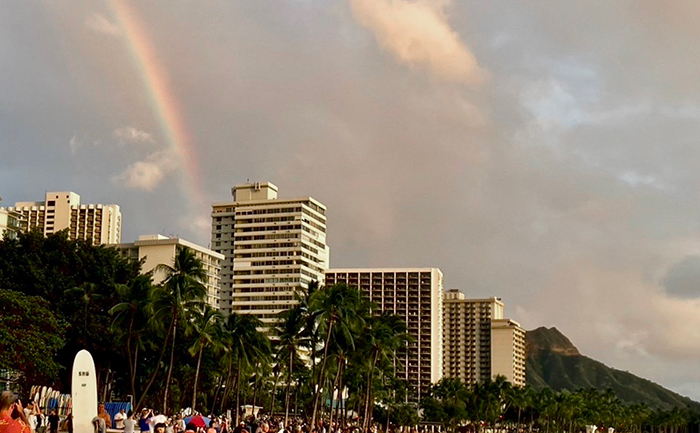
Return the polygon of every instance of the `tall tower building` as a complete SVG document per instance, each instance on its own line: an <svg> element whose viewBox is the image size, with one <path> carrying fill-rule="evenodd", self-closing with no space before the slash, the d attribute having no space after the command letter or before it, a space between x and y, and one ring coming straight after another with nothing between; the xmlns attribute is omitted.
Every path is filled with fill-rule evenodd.
<svg viewBox="0 0 700 433"><path fill-rule="evenodd" d="M438 268L403 268L401 269L333 269L326 272L325 284L329 286L341 282L358 288L362 293L379 306L381 312L387 312L398 315L406 322L408 332L413 338L406 351L397 355L398 376L408 381L414 389L411 399L418 401L427 394L430 385L440 380L442 376L442 343L443 339L442 312L443 274Z"/></svg>
<svg viewBox="0 0 700 433"><path fill-rule="evenodd" d="M121 239L121 228L122 218L119 206L115 204L98 204L80 205L80 195L73 192L46 192L44 201L32 202L17 202L14 207L5 208L22 216L20 220L21 230L26 231L37 228L45 235L52 234L65 229L69 229L69 238L73 240L91 240L94 245L119 243Z"/></svg>
<svg viewBox="0 0 700 433"><path fill-rule="evenodd" d="M504 305L500 298L467 299L465 295L456 289L445 291L444 300L443 333L443 373L445 377L459 378L469 386L503 374L513 385L525 385L525 332L518 323L508 319L503 319Z"/></svg>
<svg viewBox="0 0 700 433"><path fill-rule="evenodd" d="M300 288L306 289L312 281L323 282L325 270L329 267L330 249L326 242L326 206L311 197L278 199L278 188L270 182L237 184L232 190L232 201L216 203L212 206L212 235L211 248L224 256L221 266L220 310L225 314L232 312L257 315L266 325L274 324L280 312L295 304L294 291Z"/></svg>
<svg viewBox="0 0 700 433"><path fill-rule="evenodd" d="M219 308L220 263L224 256L209 249L180 238L172 238L159 235L142 235L134 243L123 243L115 245L121 252L123 256L138 260L145 260L142 269L143 273L154 271L153 282L159 285L166 277L165 272L156 269L159 264L172 266L178 249L189 248L201 262L206 275L202 282L207 289L206 302L214 308Z"/></svg>

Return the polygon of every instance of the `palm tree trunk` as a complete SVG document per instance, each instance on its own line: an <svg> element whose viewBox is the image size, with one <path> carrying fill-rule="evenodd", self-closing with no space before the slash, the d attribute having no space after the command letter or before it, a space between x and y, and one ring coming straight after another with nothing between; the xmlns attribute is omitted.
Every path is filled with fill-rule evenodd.
<svg viewBox="0 0 700 433"><path fill-rule="evenodd" d="M239 369L236 376L236 422L237 426L239 424L240 408L240 384L241 368L240 370L241 364L240 366L241 363L239 359Z"/></svg>
<svg viewBox="0 0 700 433"><path fill-rule="evenodd" d="M255 409L257 401L257 394L258 390L259 376L258 372L256 372L254 382L253 400L252 404L253 408L253 412L255 412Z"/></svg>
<svg viewBox="0 0 700 433"><path fill-rule="evenodd" d="M215 392L211 406L212 413L214 413L218 396L219 393L222 386L224 385L223 380L224 380L222 376L218 376L217 384Z"/></svg>
<svg viewBox="0 0 700 433"><path fill-rule="evenodd" d="M198 359L195 378L194 383L193 392L192 405L192 409L196 411L197 394L196 394L201 363L203 351L203 345L200 349Z"/></svg>
<svg viewBox="0 0 700 433"><path fill-rule="evenodd" d="M319 399L321 392L321 388L323 377L325 372L325 368L329 343L331 336L332 329L334 324L334 320L331 320L328 327L327 337L325 342L323 359L321 365L319 373L318 388L315 393L311 424L310 428L313 429L316 427L316 419L318 407Z"/></svg>
<svg viewBox="0 0 700 433"><path fill-rule="evenodd" d="M339 367L331 387L330 385L329 387L330 393L330 397L329 420L329 426L332 426L334 408L334 404L335 400L334 395L338 381L338 377L340 373L340 368Z"/></svg>
<svg viewBox="0 0 700 433"><path fill-rule="evenodd" d="M223 412L224 408L228 405L228 400L235 380L235 376L231 378L232 370L232 361L231 363L229 375L229 380L226 382L222 399L221 411Z"/></svg>
<svg viewBox="0 0 700 433"><path fill-rule="evenodd" d="M290 402L290 395L291 381L293 365L293 360L294 350L290 346L289 350L290 354L289 355L289 366L288 370L286 390L285 405L285 427L289 425L288 422Z"/></svg>
<svg viewBox="0 0 700 433"><path fill-rule="evenodd" d="M341 424L340 420L342 412L341 405L344 407L343 394L343 388L344 386L343 381L343 377L345 362L343 361L339 366L340 371L338 383L338 403L336 409L336 416L337 422L340 427ZM341 425L344 427L344 420Z"/></svg>
<svg viewBox="0 0 700 433"><path fill-rule="evenodd" d="M154 380L157 375L159 366L163 359L167 346L169 340L172 332L172 327L173 323L172 320L166 339L163 344L163 347L160 354L158 362L157 362L153 373L149 379L148 383L143 391L141 396L136 405L135 408L136 409L140 408L141 404Z"/></svg>
<svg viewBox="0 0 700 433"><path fill-rule="evenodd" d="M174 319L173 334L171 351L170 360L170 365L168 371L165 387L163 401L163 414L167 413L168 395L174 362L174 358L176 338L177 322L178 315L176 310L174 315Z"/></svg>
<svg viewBox="0 0 700 433"><path fill-rule="evenodd" d="M220 410L223 414L224 407L227 400L227 396L230 391L230 382L232 371L232 363L233 359L231 358L229 362L227 377L223 385L224 385L224 390L222 394L222 400Z"/></svg>
<svg viewBox="0 0 700 433"><path fill-rule="evenodd" d="M367 386L367 391L364 410L365 414L365 418L363 424L363 430L366 431L369 427L369 421L371 417L370 409L370 405L372 390L372 384L373 372L377 362L379 354L379 350L375 350L375 352L373 360L367 375L368 379Z"/></svg>
<svg viewBox="0 0 700 433"><path fill-rule="evenodd" d="M271 403L270 408L271 406L271 413L275 413L276 399L276 395L279 382L279 380L280 374L276 374L275 377L275 381L274 383L272 396Z"/></svg>
<svg viewBox="0 0 700 433"><path fill-rule="evenodd" d="M133 363L134 369L133 373L131 377L131 384L133 402L137 400L137 398L135 389L136 374L138 363L138 356L139 348L138 344L136 344L133 356Z"/></svg>
<svg viewBox="0 0 700 433"><path fill-rule="evenodd" d="M385 432L389 432L390 417L391 411L391 405L387 405L387 416Z"/></svg>
<svg viewBox="0 0 700 433"><path fill-rule="evenodd" d="M130 381L131 389L131 394L135 399L135 382L134 384L135 374L134 363L132 358L131 341L132 336L134 319L133 314L129 323L129 327L126 345L127 349L127 354L129 362Z"/></svg>

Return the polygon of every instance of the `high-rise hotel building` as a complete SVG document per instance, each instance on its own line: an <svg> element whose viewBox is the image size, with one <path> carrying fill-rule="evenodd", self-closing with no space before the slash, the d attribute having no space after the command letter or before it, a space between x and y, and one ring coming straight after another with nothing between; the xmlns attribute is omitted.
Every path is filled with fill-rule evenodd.
<svg viewBox="0 0 700 433"><path fill-rule="evenodd" d="M329 286L338 283L344 283L358 288L362 293L379 306L381 312L388 312L397 315L403 319L413 340L406 349L397 355L397 375L412 385L410 399L418 401L427 394L430 385L440 380L442 376L442 307L443 273L437 268L394 268L390 269L333 269L326 271L325 285Z"/></svg>
<svg viewBox="0 0 700 433"><path fill-rule="evenodd" d="M17 202L14 207L5 208L6 210L20 214L19 223L23 231L38 228L45 236L68 228L69 238L73 240L90 240L94 245L119 243L121 239L121 233L122 217L119 206L115 204L96 204L80 205L80 195L73 192L46 192L44 201L30 202Z"/></svg>
<svg viewBox="0 0 700 433"><path fill-rule="evenodd" d="M311 197L278 199L278 189L273 183L256 183L237 184L232 190L232 201L212 204L212 232L211 249L224 255L221 265L221 286L219 294L219 308L225 314L232 312L257 315L266 325L274 324L280 312L295 304L294 291L307 288L312 281L323 283L325 270L329 267L330 250L326 242L326 206Z"/></svg>
<svg viewBox="0 0 700 433"><path fill-rule="evenodd" d="M444 298L443 339L443 373L445 377L458 378L469 385L502 375L513 384L519 386L525 385L525 332L517 322L504 318L504 304L500 298L468 299L458 290L452 289L445 292Z"/></svg>

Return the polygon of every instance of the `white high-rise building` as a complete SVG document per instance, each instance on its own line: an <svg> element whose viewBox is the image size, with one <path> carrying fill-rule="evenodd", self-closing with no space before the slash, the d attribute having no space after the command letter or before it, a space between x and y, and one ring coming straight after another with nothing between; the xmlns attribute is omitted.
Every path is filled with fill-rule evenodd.
<svg viewBox="0 0 700 433"><path fill-rule="evenodd" d="M32 202L17 202L14 207L4 208L8 211L15 212L21 216L19 222L23 231L28 231L37 227L45 236L69 228L69 238L73 240L90 240L94 245L119 243L121 239L121 229L122 217L119 206L115 204L96 204L80 205L80 195L73 192L46 192L44 201Z"/></svg>
<svg viewBox="0 0 700 433"><path fill-rule="evenodd" d="M232 201L212 204L212 234L211 249L224 255L221 272L220 309L225 314L232 312L257 315L266 325L274 324L280 312L295 304L294 291L300 289L305 290L312 281L323 282L325 270L329 267L330 250L326 242L326 206L311 197L279 199L277 186L269 182L238 184L232 190Z"/></svg>
<svg viewBox="0 0 700 433"><path fill-rule="evenodd" d="M206 274L205 278L202 282L207 290L206 302L214 308L219 308L220 264L224 256L209 249L180 238L171 238L160 235L143 235L136 241L132 243L122 243L114 246L122 251L122 255L137 260L145 260L141 271L144 273L152 271L160 264L172 266L178 249L185 248L190 249L201 263ZM161 270L156 270L153 275L153 284L159 284L166 278L166 274Z"/></svg>
<svg viewBox="0 0 700 433"><path fill-rule="evenodd" d="M504 318L504 304L500 298L494 297L482 299L468 299L458 290L452 289L445 292L444 297L443 337L444 341L443 354L443 373L445 377L458 378L468 385L494 378L499 375L504 376L515 385L520 386L525 385L525 332L517 322Z"/></svg>
<svg viewBox="0 0 700 433"><path fill-rule="evenodd" d="M358 288L368 299L377 304L381 312L388 312L399 316L406 322L407 329L413 340L404 352L397 354L397 376L406 380L412 387L410 399L418 401L427 394L430 385L439 381L442 376L442 365L443 339L442 314L443 274L438 268L390 268L386 269L333 269L326 271L325 285L329 286L338 283L344 283Z"/></svg>
<svg viewBox="0 0 700 433"><path fill-rule="evenodd" d="M514 385L523 387L526 383L526 343L525 339L526 335L526 331L521 327L519 323L509 319L492 320L491 333L491 370L493 379L499 375L503 376Z"/></svg>

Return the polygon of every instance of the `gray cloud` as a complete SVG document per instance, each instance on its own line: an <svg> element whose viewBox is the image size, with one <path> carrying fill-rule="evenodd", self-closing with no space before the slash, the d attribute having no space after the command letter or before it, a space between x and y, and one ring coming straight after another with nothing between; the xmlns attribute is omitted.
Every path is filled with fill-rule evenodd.
<svg viewBox="0 0 700 433"><path fill-rule="evenodd" d="M94 31L112 36L118 36L122 34L121 29L115 24L111 22L100 13L94 13L87 17L85 21L85 26Z"/></svg>
<svg viewBox="0 0 700 433"><path fill-rule="evenodd" d="M684 257L683 260L672 266L664 277L662 281L663 286L670 295L682 298L700 298L700 256L696 255Z"/></svg>

